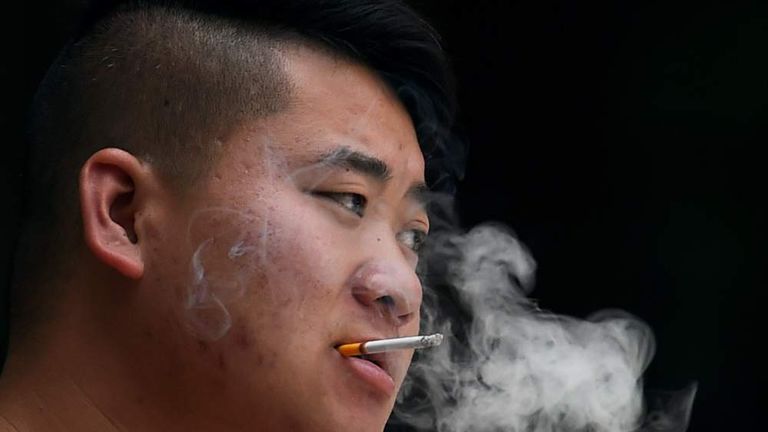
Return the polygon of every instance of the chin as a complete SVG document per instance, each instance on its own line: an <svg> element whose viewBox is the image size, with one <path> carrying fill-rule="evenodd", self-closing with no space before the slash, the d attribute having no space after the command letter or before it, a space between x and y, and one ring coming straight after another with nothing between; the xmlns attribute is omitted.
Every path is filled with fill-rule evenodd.
<svg viewBox="0 0 768 432"><path fill-rule="evenodd" d="M323 425L322 430L334 431L381 432L384 428L391 414L394 404L394 400L388 401L384 403L379 399L362 397L358 397L350 401L346 401L343 405L336 405L333 410L336 413L329 416L323 416L326 423L329 419L333 419L329 424Z"/></svg>

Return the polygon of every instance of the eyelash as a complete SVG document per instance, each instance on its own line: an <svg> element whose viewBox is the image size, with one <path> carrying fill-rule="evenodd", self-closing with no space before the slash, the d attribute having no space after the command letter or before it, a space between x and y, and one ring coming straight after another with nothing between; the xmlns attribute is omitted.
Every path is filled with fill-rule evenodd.
<svg viewBox="0 0 768 432"><path fill-rule="evenodd" d="M397 239L415 253L419 253L421 250L427 237L427 233L425 231L418 229L410 229L397 234ZM403 238L405 235L409 235L413 238L408 240Z"/></svg>
<svg viewBox="0 0 768 432"><path fill-rule="evenodd" d="M315 195L331 200L343 208L361 218L364 216L367 204L367 200L363 195L355 193L335 192L314 192ZM350 202L346 199L354 200Z"/></svg>
<svg viewBox="0 0 768 432"><path fill-rule="evenodd" d="M314 195L331 200L346 210L361 218L365 216L365 210L367 206L367 199L362 194L343 192L314 192ZM397 234L397 239L416 254L420 251L426 239L427 234L424 230L416 229L412 229L401 232Z"/></svg>

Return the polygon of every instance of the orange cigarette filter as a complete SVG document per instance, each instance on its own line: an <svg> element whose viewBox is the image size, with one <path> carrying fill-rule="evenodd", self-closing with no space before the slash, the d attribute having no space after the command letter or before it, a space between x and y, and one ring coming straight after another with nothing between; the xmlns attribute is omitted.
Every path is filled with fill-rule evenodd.
<svg viewBox="0 0 768 432"><path fill-rule="evenodd" d="M366 353L362 350L363 343L350 343L352 344L347 344L337 347L337 349L342 355L346 357L362 355Z"/></svg>

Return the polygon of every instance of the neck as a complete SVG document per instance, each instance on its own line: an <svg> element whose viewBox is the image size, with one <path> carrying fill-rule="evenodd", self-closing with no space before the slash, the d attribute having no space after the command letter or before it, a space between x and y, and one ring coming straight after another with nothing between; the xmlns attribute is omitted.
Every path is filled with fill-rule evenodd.
<svg viewBox="0 0 768 432"><path fill-rule="evenodd" d="M84 432L140 431L145 432L179 432L193 430L216 430L239 431L252 430L253 424L259 424L263 430L286 430L276 419L254 413L247 423L223 415L205 411L207 405L196 396L188 397L191 390L176 382L163 381L161 377L152 383L143 366L126 359L118 360L110 353L105 354L81 344L77 344L66 349L67 353L80 353L76 358L59 349L39 349L34 357L20 353L10 355L0 379L0 431L31 432L65 431ZM208 389L205 393L210 399L210 386L202 386ZM207 404L215 406L216 402L209 399Z"/></svg>
<svg viewBox="0 0 768 432"><path fill-rule="evenodd" d="M103 372L88 359L97 354L92 346L85 346L69 336L59 340L54 335L33 340L27 338L22 346L12 345L0 382L0 422L5 428L0 430L25 431L111 431L121 429L106 409L101 393L92 383L99 378L106 379ZM59 337L69 332L58 330Z"/></svg>
<svg viewBox="0 0 768 432"><path fill-rule="evenodd" d="M71 302L62 297L60 311L46 311L46 322L35 327L34 333L12 338L8 358L0 379L0 431L35 432L62 431L85 432L135 431L148 432L170 432L196 430L218 430L239 431L252 430L254 424L259 424L263 430L285 430L274 417L256 407L243 408L238 400L212 397L212 393L226 387L225 379L199 377L196 372L202 366L190 367L190 362L209 361L197 344L172 335L165 326L178 326L165 313L155 310L149 312L138 307L130 288L118 287L113 280L89 286L111 286L110 293L122 293L111 299L98 294L98 290L78 294L90 300L86 304Z"/></svg>
<svg viewBox="0 0 768 432"><path fill-rule="evenodd" d="M87 286L116 286L115 282L105 280L98 283L81 284L80 297L90 299L86 304L75 302L66 294L76 290L64 290L57 309L46 309L44 314L38 311L37 316L47 316L45 322L38 322L30 333L12 337L7 361L0 379L0 430L23 431L96 431L131 430L154 431L163 429L154 425L159 423L146 406L142 411L142 395L148 391L140 362L142 352L138 350L137 325L128 308L115 306L126 299L109 299L96 290L88 291ZM122 290L113 289L107 292L115 293Z"/></svg>
<svg viewBox="0 0 768 432"><path fill-rule="evenodd" d="M28 431L116 431L122 429L102 407L100 401L92 397L88 389L75 377L67 375L43 378L42 374L35 376L14 375L10 369L0 382L2 389L0 396L0 424L8 430L21 432Z"/></svg>

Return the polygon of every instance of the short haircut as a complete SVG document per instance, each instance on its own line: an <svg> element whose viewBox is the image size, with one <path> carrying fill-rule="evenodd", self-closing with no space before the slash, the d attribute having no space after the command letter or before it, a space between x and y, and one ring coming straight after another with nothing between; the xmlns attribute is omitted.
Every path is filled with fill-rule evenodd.
<svg viewBox="0 0 768 432"><path fill-rule="evenodd" d="M21 298L38 308L50 295L33 287L68 267L64 259L81 233L77 192L77 171L92 153L106 147L122 148L157 167L171 185L192 185L216 159L220 145L243 121L279 112L291 99L291 83L280 62L280 50L289 44L309 45L368 67L388 84L410 113L427 165L427 183L434 189L453 191L453 181L461 171L461 164L445 163L463 152L451 148L450 132L454 116L453 79L436 32L404 3L396 0L356 0L146 1L104 6L109 2L99 2L72 42L66 46L43 79L32 106L29 133L30 148L24 233L17 252L13 302Z"/></svg>

